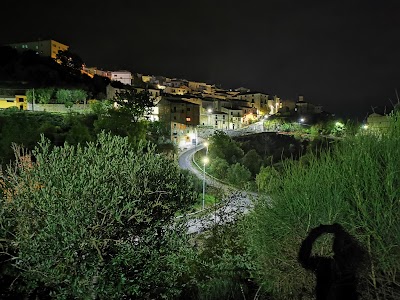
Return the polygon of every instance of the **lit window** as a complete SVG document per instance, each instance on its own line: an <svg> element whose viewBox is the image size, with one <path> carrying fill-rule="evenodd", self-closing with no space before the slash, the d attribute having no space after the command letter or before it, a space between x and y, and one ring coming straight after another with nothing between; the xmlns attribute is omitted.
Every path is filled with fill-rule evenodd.
<svg viewBox="0 0 400 300"><path fill-rule="evenodd" d="M191 118L190 117L186 117L186 121L189 122L191 121Z"/></svg>

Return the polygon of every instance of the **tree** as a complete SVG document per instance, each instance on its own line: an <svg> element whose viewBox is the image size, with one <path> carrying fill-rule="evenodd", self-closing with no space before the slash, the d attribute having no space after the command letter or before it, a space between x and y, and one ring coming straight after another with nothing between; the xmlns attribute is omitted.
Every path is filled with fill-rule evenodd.
<svg viewBox="0 0 400 300"><path fill-rule="evenodd" d="M154 148L142 143L134 150L126 138L100 134L96 143L89 143L87 147L77 146L51 147L49 142L43 139L33 153L35 162L31 160L29 155L20 156L15 170L11 168L1 177L4 194L1 199L0 222L1 246L6 252L15 254L14 260L7 260L19 274L17 282L28 294L39 287L44 286L53 292L53 297L77 299L172 298L179 293L178 279L186 269L186 233L173 223L175 211L183 211L195 202L197 196L193 190L193 182L179 170L178 166L164 156L156 155Z"/></svg>
<svg viewBox="0 0 400 300"><path fill-rule="evenodd" d="M81 89L73 89L75 90L71 90L71 100L75 103L85 102L87 98L88 95L86 91Z"/></svg>
<svg viewBox="0 0 400 300"><path fill-rule="evenodd" d="M228 182L240 188L243 188L248 181L250 180L251 176L251 172L245 167L239 163L237 163L230 166L227 171L227 178Z"/></svg>
<svg viewBox="0 0 400 300"><path fill-rule="evenodd" d="M231 139L228 135L221 131L216 131L210 139L210 143L209 150L211 157L218 157L226 160L230 164L236 163L239 159L243 157L243 151L236 142Z"/></svg>
<svg viewBox="0 0 400 300"><path fill-rule="evenodd" d="M80 72L82 70L84 63L81 57L75 53L69 51L69 50L65 50L63 51L59 51L56 55L56 61L65 67L76 73L76 71Z"/></svg>
<svg viewBox="0 0 400 300"><path fill-rule="evenodd" d="M52 88L43 88L39 89L34 89L27 90L27 94L26 92L28 102L31 103L33 102L33 96L35 99L35 103L46 104L48 104L52 98L52 97L54 93L54 89Z"/></svg>
<svg viewBox="0 0 400 300"><path fill-rule="evenodd" d="M58 89L56 93L56 99L57 103L62 104L64 104L68 102L72 102L72 95L70 90L66 89Z"/></svg>
<svg viewBox="0 0 400 300"><path fill-rule="evenodd" d="M246 153L246 154L242 159L241 161L242 165L246 167L251 173L254 178L258 173L259 173L262 162L262 160L260 156L256 151L256 150L253 149Z"/></svg>
<svg viewBox="0 0 400 300"><path fill-rule="evenodd" d="M149 114L154 104L150 96L150 93L146 91L138 92L134 89L130 90L124 90L116 93L116 95L114 98L117 108L120 113L126 114L130 116L133 122L138 122L145 114Z"/></svg>
<svg viewBox="0 0 400 300"><path fill-rule="evenodd" d="M216 157L211 160L210 168L209 166L209 172L214 176L220 179L224 179L226 175L227 170L229 167L229 165L227 161L221 158L217 157Z"/></svg>

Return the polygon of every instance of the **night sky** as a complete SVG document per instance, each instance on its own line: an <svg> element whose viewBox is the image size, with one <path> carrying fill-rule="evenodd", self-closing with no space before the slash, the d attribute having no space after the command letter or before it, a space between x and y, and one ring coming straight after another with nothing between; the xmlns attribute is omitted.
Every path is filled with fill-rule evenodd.
<svg viewBox="0 0 400 300"><path fill-rule="evenodd" d="M71 46L70 50L80 55L87 65L110 70L125 69L137 73L175 77L218 84L225 88L236 88L242 86L286 99L296 99L300 93L310 102L323 105L325 110L345 116L357 116L362 120L373 105L391 107L390 97L393 103L397 102L395 89L400 87L400 1L385 0L343 1L326 0L312 1L289 0L239 1L131 1L97 1L90 0L53 2L52 6L39 3L45 1L13 1L7 0L2 2L0 44L50 38Z"/></svg>

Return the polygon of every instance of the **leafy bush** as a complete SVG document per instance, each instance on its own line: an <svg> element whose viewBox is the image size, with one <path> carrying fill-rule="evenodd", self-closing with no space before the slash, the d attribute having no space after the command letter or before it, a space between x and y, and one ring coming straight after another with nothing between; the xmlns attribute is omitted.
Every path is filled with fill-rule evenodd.
<svg viewBox="0 0 400 300"><path fill-rule="evenodd" d="M210 139L209 153L211 157L218 157L225 160L230 164L233 164L239 161L243 156L243 151L235 141L231 139L228 135L221 131L216 131L214 135Z"/></svg>
<svg viewBox="0 0 400 300"><path fill-rule="evenodd" d="M227 171L227 178L228 182L235 186L240 188L244 188L251 178L251 172L245 167L239 163L237 163L230 166Z"/></svg>
<svg viewBox="0 0 400 300"><path fill-rule="evenodd" d="M51 147L49 141L43 139L33 153L35 162L28 155L20 156L16 168L10 168L1 178L3 194L0 207L0 239L3 250L13 256L6 266L18 273L18 279L14 285L28 294L45 286L47 291L51 291L53 297L61 299L71 298L86 299L121 299L125 297L146 298L170 298L180 293L179 279L186 270L186 257L190 256L183 231L172 225L175 212L186 208L194 203L196 196L190 180L178 170L178 166L163 156L156 155L153 148L140 143L134 151L126 138L100 134L97 142L88 144L86 148L78 146Z"/></svg>
<svg viewBox="0 0 400 300"><path fill-rule="evenodd" d="M54 93L54 89L52 88L41 88L43 89L27 90L26 96L27 94L27 101L30 103L32 103L34 97L36 103L44 104L48 104L52 98Z"/></svg>
<svg viewBox="0 0 400 300"><path fill-rule="evenodd" d="M366 134L346 139L331 150L316 156L310 156L306 164L294 161L285 163L281 183L272 185L268 192L273 198L265 197L256 204L254 212L251 216L249 226L249 244L257 266L257 277L260 284L267 290L273 292L276 299L289 299L296 298L300 295L311 297L314 285L312 276L301 268L297 260L297 254L301 243L310 229L321 224L341 223L368 251L371 258L370 264L362 276L363 298L396 299L400 297L400 280L399 276L400 266L400 219L398 215L400 208L400 182L399 178L400 162L400 120L398 115L392 117L391 129L386 134L370 135ZM329 254L330 240L324 239L313 249L320 254Z"/></svg>
<svg viewBox="0 0 400 300"><path fill-rule="evenodd" d="M56 93L56 102L59 104L65 104L66 102L70 102L72 98L72 95L71 90L63 89L58 89Z"/></svg>

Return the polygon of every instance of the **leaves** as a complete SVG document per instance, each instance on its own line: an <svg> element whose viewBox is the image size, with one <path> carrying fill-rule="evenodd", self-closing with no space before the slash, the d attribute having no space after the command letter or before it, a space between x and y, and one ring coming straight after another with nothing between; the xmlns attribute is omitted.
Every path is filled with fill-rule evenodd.
<svg viewBox="0 0 400 300"><path fill-rule="evenodd" d="M173 231L171 226L176 210L183 210L195 201L196 197L190 179L179 172L178 166L163 156L155 155L154 147L142 142L133 149L127 138L113 137L107 134L100 134L96 142L89 142L87 147L68 145L53 147L43 138L34 152L35 161L30 168L21 167L7 170L13 180L7 180L7 186L18 192L11 195L12 201L1 200L5 209L1 214L1 236L12 234L12 240L9 244L19 255L13 266L19 269L24 280L32 291L41 283L57 290L57 295L79 298L86 298L95 293L101 298L121 299L125 294L141 298L158 291L168 295L177 291L169 288L173 285L180 273L175 264L186 240L177 226ZM39 282L37 274L41 274ZM94 277L97 283L93 284Z"/></svg>

